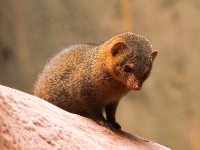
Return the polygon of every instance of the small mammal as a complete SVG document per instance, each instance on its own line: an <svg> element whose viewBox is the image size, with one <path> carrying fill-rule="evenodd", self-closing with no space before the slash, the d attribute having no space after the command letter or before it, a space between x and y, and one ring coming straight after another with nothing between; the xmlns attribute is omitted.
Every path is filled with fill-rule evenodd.
<svg viewBox="0 0 200 150"><path fill-rule="evenodd" d="M152 50L152 47L149 41L144 36L130 32L126 32L116 35L103 43L98 45L94 44L80 44L71 46L54 56L47 64L42 72L39 76L34 88L34 95L43 99L69 112L77 114L91 119L95 121L100 125L112 130L122 129L115 119L115 114L118 103L122 97L132 90L140 90L144 81L149 77L152 68L152 64L158 52ZM102 112L105 110L106 116L106 120L104 117Z"/></svg>

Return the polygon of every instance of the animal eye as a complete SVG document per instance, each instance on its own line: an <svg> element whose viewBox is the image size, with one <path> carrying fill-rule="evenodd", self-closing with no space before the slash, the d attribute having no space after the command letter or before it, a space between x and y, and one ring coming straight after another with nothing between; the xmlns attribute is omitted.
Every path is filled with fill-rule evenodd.
<svg viewBox="0 0 200 150"><path fill-rule="evenodd" d="M127 73L131 72L132 69L131 68L129 65L127 65L124 67L124 71Z"/></svg>

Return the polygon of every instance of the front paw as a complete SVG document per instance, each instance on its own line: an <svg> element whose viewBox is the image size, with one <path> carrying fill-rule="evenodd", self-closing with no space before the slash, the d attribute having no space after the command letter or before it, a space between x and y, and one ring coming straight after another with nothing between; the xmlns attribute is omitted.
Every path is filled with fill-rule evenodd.
<svg viewBox="0 0 200 150"><path fill-rule="evenodd" d="M111 123L114 128L118 130L121 130L121 126L116 122L112 122L114 123Z"/></svg>
<svg viewBox="0 0 200 150"><path fill-rule="evenodd" d="M107 121L96 121L98 124L102 126L107 128L108 129L112 131L115 131L115 127L113 126L114 125Z"/></svg>
<svg viewBox="0 0 200 150"><path fill-rule="evenodd" d="M121 126L116 122L111 122L113 123L106 121L96 121L98 124L102 126L107 128L112 131L121 130Z"/></svg>

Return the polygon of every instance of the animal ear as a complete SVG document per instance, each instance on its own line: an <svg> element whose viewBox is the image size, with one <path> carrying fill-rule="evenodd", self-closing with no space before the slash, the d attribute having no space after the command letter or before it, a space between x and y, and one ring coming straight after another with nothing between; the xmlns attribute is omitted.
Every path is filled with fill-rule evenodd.
<svg viewBox="0 0 200 150"><path fill-rule="evenodd" d="M152 56L152 60L154 60L156 57L158 53L158 51L153 51L151 55Z"/></svg>
<svg viewBox="0 0 200 150"><path fill-rule="evenodd" d="M121 41L119 41L112 43L111 48L112 57L113 56L114 56L121 52L121 51L125 49L126 45L125 43Z"/></svg>

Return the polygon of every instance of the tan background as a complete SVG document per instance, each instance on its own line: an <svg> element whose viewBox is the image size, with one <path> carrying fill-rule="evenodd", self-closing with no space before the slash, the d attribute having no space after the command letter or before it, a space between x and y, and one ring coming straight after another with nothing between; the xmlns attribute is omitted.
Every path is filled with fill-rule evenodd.
<svg viewBox="0 0 200 150"><path fill-rule="evenodd" d="M30 93L32 93L34 83L38 74L42 70L48 59L65 47L76 43L89 42L101 42L120 32L127 31L137 32L144 35L151 41L153 48L159 51L159 54L155 61L152 76L148 79L140 92L132 92L121 101L117 113L118 122L121 124L123 130L157 142L173 149L190 150L200 150L200 81L200 1L196 0L126 0L86 0L82 1L66 0L50 0L46 1L34 0L0 0L0 84Z"/></svg>

